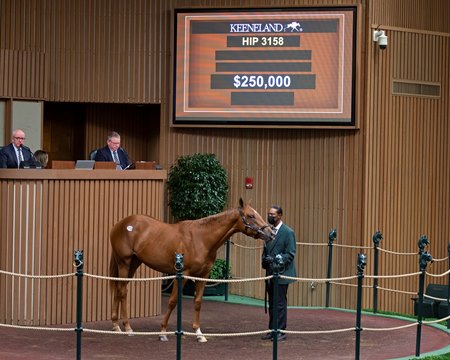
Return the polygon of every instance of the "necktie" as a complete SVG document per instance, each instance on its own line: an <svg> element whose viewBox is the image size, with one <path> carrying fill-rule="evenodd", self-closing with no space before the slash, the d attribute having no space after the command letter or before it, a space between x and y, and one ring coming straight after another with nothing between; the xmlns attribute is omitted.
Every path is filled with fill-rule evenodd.
<svg viewBox="0 0 450 360"><path fill-rule="evenodd" d="M114 162L118 165L120 165L120 162L116 151L114 151L113 154L114 158Z"/></svg>
<svg viewBox="0 0 450 360"><path fill-rule="evenodd" d="M23 161L24 161L22 150L21 146L20 148L19 146L18 151L19 166L20 168L20 162Z"/></svg>

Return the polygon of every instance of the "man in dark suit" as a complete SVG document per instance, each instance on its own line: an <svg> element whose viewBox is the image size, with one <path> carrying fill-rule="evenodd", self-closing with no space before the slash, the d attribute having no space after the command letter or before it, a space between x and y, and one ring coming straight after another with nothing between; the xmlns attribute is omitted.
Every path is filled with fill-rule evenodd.
<svg viewBox="0 0 450 360"><path fill-rule="evenodd" d="M116 132L113 131L108 135L107 140L107 145L104 147L97 150L94 160L97 161L109 162L114 161L116 164L118 169L125 169L130 165L130 161L128 155L124 149L120 147L121 140L120 139L120 135Z"/></svg>
<svg viewBox="0 0 450 360"><path fill-rule="evenodd" d="M295 264L296 248L296 236L292 229L282 222L282 218L283 212L281 207L274 205L269 209L268 216L268 222L273 226L276 233L274 240L270 241L265 244L262 256L262 266L266 271L266 277L273 274L274 259L278 256L282 264L279 270L279 274L291 277L296 277L296 268ZM283 330L287 328L287 296L288 286L293 280L280 278L278 282L278 298L274 299L273 293L274 279L267 280L266 285L266 289L269 300L269 329L274 329L274 324L273 311L275 306L277 306L278 314L278 329ZM263 340L273 340L273 335L271 331L262 337ZM278 335L278 341L282 341L286 339L286 334L281 331Z"/></svg>
<svg viewBox="0 0 450 360"><path fill-rule="evenodd" d="M33 160L31 151L28 147L24 145L25 139L25 135L24 131L20 129L13 130L12 136L11 143L0 150L0 168L19 168L20 162Z"/></svg>

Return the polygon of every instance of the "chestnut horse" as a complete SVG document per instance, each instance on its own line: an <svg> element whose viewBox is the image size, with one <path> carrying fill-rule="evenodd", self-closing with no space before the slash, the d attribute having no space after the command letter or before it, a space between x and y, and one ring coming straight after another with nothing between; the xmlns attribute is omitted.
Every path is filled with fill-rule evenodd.
<svg viewBox="0 0 450 360"><path fill-rule="evenodd" d="M252 237L268 241L274 237L272 229L249 203L244 204L241 198L238 208L229 210L197 220L188 220L173 224L168 224L144 215L132 215L125 218L116 224L111 231L110 238L112 249L110 264L110 277L132 278L139 266L143 263L153 269L162 273L174 274L175 254L183 254L184 260L184 275L203 278L207 279L217 255L217 251L231 235L240 232ZM127 304L127 281L121 281L111 280L111 288L113 293L112 314L113 330L121 331L118 322L120 310L125 331L132 332L128 317ZM194 302L195 313L193 327L199 342L205 342L206 338L202 334L200 328L200 314L202 299L206 282L202 281L196 281ZM173 286L167 309L161 324L161 332L166 332L169 318L177 303L178 286ZM167 337L161 334L160 341L167 341ZM184 278L183 286L187 283Z"/></svg>

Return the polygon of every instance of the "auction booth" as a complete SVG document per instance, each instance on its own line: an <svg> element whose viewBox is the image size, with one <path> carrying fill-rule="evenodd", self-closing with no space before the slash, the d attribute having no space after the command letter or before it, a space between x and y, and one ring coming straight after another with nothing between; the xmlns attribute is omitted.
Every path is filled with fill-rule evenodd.
<svg viewBox="0 0 450 360"><path fill-rule="evenodd" d="M1 232L0 269L4 270L0 275L0 323L31 325L49 325L74 323L76 319L76 269L73 263L74 251L82 250L84 255L84 272L95 276L83 276L83 321L108 320L111 316L111 295L108 280L101 277L109 277L110 244L109 232L115 223L130 214L145 214L159 219L163 218L164 190L164 181L167 177L167 170L133 170L127 171L105 170L25 169L0 169L0 217L2 221ZM129 299L130 317L154 316L161 313L161 280L131 282L129 286ZM161 275L142 265L134 278L155 278Z"/></svg>

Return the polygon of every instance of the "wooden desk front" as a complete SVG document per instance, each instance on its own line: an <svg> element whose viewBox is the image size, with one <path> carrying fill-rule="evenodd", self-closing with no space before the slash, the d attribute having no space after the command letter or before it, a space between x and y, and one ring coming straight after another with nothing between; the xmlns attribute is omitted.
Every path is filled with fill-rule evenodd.
<svg viewBox="0 0 450 360"><path fill-rule="evenodd" d="M58 275L76 272L73 263L74 250L84 250L84 272L96 275L109 276L109 264L110 254L109 231L116 222L128 215L139 213L162 219L164 200L164 181L167 177L167 170L140 170L122 171L100 170L62 170L0 169L0 215L1 221L0 270L29 275ZM0 274L0 322L9 324L38 325L68 324L76 322L76 280L74 276L48 280L44 279L28 278ZM94 321L111 319L111 297L108 281L83 276L83 321ZM161 313L161 281L145 282L131 282L129 286L129 301L130 317L154 316ZM158 273L142 265L135 277L157 277Z"/></svg>

